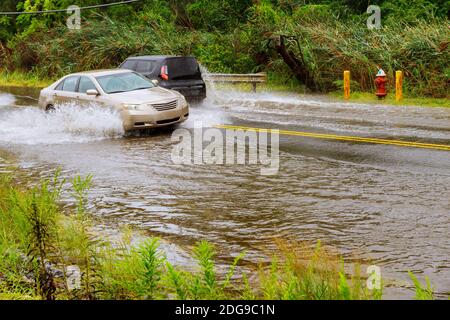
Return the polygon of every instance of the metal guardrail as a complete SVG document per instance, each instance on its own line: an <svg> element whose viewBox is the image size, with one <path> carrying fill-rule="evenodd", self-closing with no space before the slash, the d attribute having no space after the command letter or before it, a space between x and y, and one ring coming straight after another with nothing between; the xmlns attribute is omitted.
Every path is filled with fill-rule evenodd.
<svg viewBox="0 0 450 320"><path fill-rule="evenodd" d="M267 83L267 74L263 72L264 73L248 74L223 74L217 73L209 74L205 80L214 82L225 83L248 83L252 84L253 91L256 92L256 88L257 84Z"/></svg>

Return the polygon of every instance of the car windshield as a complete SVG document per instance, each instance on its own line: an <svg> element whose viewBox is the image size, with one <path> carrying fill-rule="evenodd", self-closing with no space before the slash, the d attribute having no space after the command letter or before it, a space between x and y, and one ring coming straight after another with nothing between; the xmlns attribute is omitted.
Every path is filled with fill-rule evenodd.
<svg viewBox="0 0 450 320"><path fill-rule="evenodd" d="M138 74L133 72L127 73L120 73L103 76L96 77L96 79L104 91L105 93L109 94L139 90L153 88L154 84L142 76Z"/></svg>

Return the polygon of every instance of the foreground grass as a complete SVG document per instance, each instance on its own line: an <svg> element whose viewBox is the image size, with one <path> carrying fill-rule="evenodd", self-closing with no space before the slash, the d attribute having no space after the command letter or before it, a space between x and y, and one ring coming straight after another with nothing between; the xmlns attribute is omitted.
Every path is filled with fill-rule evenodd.
<svg viewBox="0 0 450 320"><path fill-rule="evenodd" d="M0 86L7 87L26 87L43 88L48 86L55 81L51 79L44 79L32 73L27 73L16 71L10 72L0 69Z"/></svg>
<svg viewBox="0 0 450 320"><path fill-rule="evenodd" d="M158 239L148 238L133 246L129 236L125 235L119 243L106 240L92 232L93 223L86 210L86 196L91 184L91 177L76 178L71 181L73 199L77 206L64 214L59 205L60 194L65 181L58 178L42 181L39 186L25 190L14 185L12 178L3 174L0 177L0 299L183 299L305 299L309 300L320 299L381 299L383 290L368 291L357 264L349 276L345 270L342 258L319 244L314 248L279 241L277 253L274 253L271 265L261 265L250 273L237 268L244 254L235 257L225 273L217 274L214 245L204 241L198 242L192 250L192 255L197 262L197 267L191 270L171 264L160 249ZM420 282L411 274L416 290L416 299L433 299L433 292L429 283L424 289Z"/></svg>
<svg viewBox="0 0 450 320"><path fill-rule="evenodd" d="M236 276L235 271L244 254L236 256L224 275L219 275L216 270L214 246L202 240L193 247L192 254L197 263L196 270L187 270L171 264L159 249L157 239L149 238L135 245L124 239L117 245L101 239L90 232L92 224L85 209L86 194L91 182L91 177L73 179L72 184L74 200L77 204L73 212L63 214L57 202L64 182L57 178L53 181L43 181L39 186L27 191L13 186L11 178L3 176L0 183L0 298L7 299L197 299L379 299L382 291L369 291L362 286L363 281L357 273L349 278L345 275L343 264L339 257L330 253L320 245L315 248L296 249L280 242L281 253L274 256L271 264L257 268L254 273L258 276L250 279L245 272ZM79 285L71 289L69 270L75 266L79 271Z"/></svg>
<svg viewBox="0 0 450 320"><path fill-rule="evenodd" d="M432 107L445 107L450 108L450 99L444 98L413 97L409 97L405 96L399 103L395 99L395 93L390 93L384 100L380 100L376 97L374 93L364 92L352 92L349 101L354 102L374 104L378 104L390 106L409 106ZM334 98L343 100L343 96L342 92L333 92L328 95Z"/></svg>

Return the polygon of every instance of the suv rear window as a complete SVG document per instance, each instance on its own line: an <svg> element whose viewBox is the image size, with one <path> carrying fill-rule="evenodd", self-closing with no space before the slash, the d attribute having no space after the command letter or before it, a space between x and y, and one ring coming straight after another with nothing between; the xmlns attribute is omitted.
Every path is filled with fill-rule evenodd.
<svg viewBox="0 0 450 320"><path fill-rule="evenodd" d="M199 65L194 57L177 57L175 58L170 58L166 61L168 68L169 79L173 80L192 79L201 79L201 73Z"/></svg>
<svg viewBox="0 0 450 320"><path fill-rule="evenodd" d="M119 68L127 69L131 70L136 71L136 67L137 61L135 60L128 60L123 63L123 65Z"/></svg>
<svg viewBox="0 0 450 320"><path fill-rule="evenodd" d="M147 73L151 72L153 68L152 67L152 61L138 61L135 71L142 73Z"/></svg>

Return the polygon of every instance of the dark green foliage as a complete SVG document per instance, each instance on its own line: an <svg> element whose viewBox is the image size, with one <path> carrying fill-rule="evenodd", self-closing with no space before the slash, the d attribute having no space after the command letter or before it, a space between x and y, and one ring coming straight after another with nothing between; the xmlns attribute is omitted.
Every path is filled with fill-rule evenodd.
<svg viewBox="0 0 450 320"><path fill-rule="evenodd" d="M219 30L227 32L228 30L235 29L236 27L247 19L246 14L247 9L251 6L252 1L248 0L218 0L214 1L206 0L196 0L186 6L186 10L193 25L197 29L209 31Z"/></svg>
<svg viewBox="0 0 450 320"><path fill-rule="evenodd" d="M15 30L15 18L10 16L0 16L0 42L2 42L6 41L14 36ZM17 0L4 0L0 2L0 12L9 12L16 11L16 7L18 2L20 1Z"/></svg>
<svg viewBox="0 0 450 320"><path fill-rule="evenodd" d="M69 31L65 25L67 14L25 15L17 17L0 16L0 60L2 69L31 71L43 78L54 78L76 71L91 69L115 67L130 55L159 54L194 55L210 72L244 73L268 71L271 78L283 83L299 84L306 81L293 81L294 75L274 49L274 39L281 34L291 37L289 48L298 59L303 60L314 80L314 86L326 90L336 90L335 82L341 80L343 68L350 69L359 89L369 91L373 89L373 78L377 65L384 67L391 77L397 68L405 71L406 94L439 97L447 97L449 93L449 42L448 19L450 1L442 0L262 0L257 1L245 0L147 0L134 4L82 12L82 31ZM47 0L19 1L7 0L0 3L0 9L26 11L67 8L74 1L68 0ZM366 29L367 5L380 5L383 29L377 31ZM76 5L82 6L106 2L100 0L79 0Z"/></svg>
<svg viewBox="0 0 450 320"><path fill-rule="evenodd" d="M357 87L364 91L373 90L373 80L379 64L388 72L391 87L393 84L395 70L403 70L405 74L405 91L410 94L445 97L449 94L448 79L446 75L450 56L447 20L434 19L416 19L413 25L402 19L386 19L382 21L383 28L379 30L369 30L366 26L366 16L353 16L350 20L336 18L336 13L332 6L320 5L309 5L297 7L289 18L283 11L278 10L267 1L263 1L253 8L250 20L254 27L253 46L266 53L272 61L278 61L278 57L271 55L279 35L289 35L288 49L299 59L303 61L313 75L316 85L327 90L338 89L333 84L342 79L342 72L349 69L352 73L352 80L357 83ZM269 44L260 42L261 38L270 39Z"/></svg>

